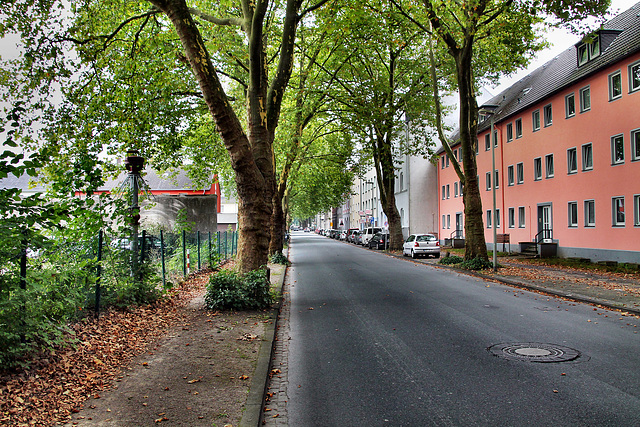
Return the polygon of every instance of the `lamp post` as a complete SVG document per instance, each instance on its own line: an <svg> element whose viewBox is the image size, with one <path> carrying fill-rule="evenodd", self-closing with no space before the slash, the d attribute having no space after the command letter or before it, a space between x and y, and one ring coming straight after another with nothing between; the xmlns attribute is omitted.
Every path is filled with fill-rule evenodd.
<svg viewBox="0 0 640 427"><path fill-rule="evenodd" d="M492 213L491 215L493 235L493 272L497 271L497 226L496 203L496 184L495 153L495 143L497 142L497 138L494 139L494 114L499 106L492 104L485 104L480 107L479 113L489 116L491 125L489 141L491 145L492 161L491 181L492 185Z"/></svg>

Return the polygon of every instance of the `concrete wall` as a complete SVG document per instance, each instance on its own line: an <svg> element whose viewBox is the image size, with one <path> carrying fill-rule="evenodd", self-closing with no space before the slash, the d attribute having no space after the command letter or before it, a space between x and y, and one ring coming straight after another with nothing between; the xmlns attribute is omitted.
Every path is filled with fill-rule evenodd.
<svg viewBox="0 0 640 427"><path fill-rule="evenodd" d="M213 232L217 231L217 199L215 195L206 195L202 196L190 195L156 195L153 203L144 205L141 210L141 221L143 225L153 224L157 224L168 229L174 229L179 212L183 209L186 213L186 221L194 224L193 231L209 232Z"/></svg>

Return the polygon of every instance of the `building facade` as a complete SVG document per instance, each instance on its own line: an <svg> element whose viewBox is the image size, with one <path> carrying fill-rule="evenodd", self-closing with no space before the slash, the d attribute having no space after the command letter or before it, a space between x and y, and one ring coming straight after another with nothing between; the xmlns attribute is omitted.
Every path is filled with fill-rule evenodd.
<svg viewBox="0 0 640 427"><path fill-rule="evenodd" d="M489 248L493 248L493 226L499 234L510 234L510 250L519 251L519 242L551 242L557 244L558 256L640 263L640 116L640 2L632 8L607 22L594 34L561 54L488 102L496 111L479 124L476 156L484 214L485 235ZM442 152L437 169L440 206L439 223L441 238L463 233L464 221L462 198L463 189L447 155ZM492 215L494 185L496 194L496 213ZM460 146L453 146L454 155L460 159ZM495 155L495 171L491 167ZM492 122L495 131L491 137Z"/></svg>

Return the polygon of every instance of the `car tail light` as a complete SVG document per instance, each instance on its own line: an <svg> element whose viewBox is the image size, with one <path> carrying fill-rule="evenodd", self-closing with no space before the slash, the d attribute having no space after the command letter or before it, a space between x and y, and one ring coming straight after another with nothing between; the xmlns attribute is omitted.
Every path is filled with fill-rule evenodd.
<svg viewBox="0 0 640 427"><path fill-rule="evenodd" d="M440 246L440 245L439 241L436 241L436 246Z"/></svg>
<svg viewBox="0 0 640 427"><path fill-rule="evenodd" d="M414 247L419 247L420 246L418 242L417 241L414 243Z"/></svg>

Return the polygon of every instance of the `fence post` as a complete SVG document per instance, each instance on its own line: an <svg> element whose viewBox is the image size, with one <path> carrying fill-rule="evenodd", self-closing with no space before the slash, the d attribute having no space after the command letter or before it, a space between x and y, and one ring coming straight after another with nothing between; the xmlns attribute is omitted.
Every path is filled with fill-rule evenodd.
<svg viewBox="0 0 640 427"><path fill-rule="evenodd" d="M163 288L166 288L166 270L165 263L164 242L164 235L162 230L160 230L161 259L162 275L162 280Z"/></svg>
<svg viewBox="0 0 640 427"><path fill-rule="evenodd" d="M212 263L211 251L212 247L211 240L211 233L209 230L208 235L208 252L209 264L209 268L213 268Z"/></svg>
<svg viewBox="0 0 640 427"><path fill-rule="evenodd" d="M186 250L186 231L184 230L182 231L182 235L183 263L183 276L187 277L187 269Z"/></svg>
<svg viewBox="0 0 640 427"><path fill-rule="evenodd" d="M232 248L231 252L231 256L234 256L236 253L237 246L236 237L236 232L232 230L231 239Z"/></svg>
<svg viewBox="0 0 640 427"><path fill-rule="evenodd" d="M144 261L146 248L146 230L142 230L142 241L140 246L141 248L140 259L140 263L141 265Z"/></svg>
<svg viewBox="0 0 640 427"><path fill-rule="evenodd" d="M99 318L100 305L101 291L101 285L102 263L102 257L103 235L103 230L99 230L98 242L97 259L96 275L95 298L95 315L96 319Z"/></svg>
<svg viewBox="0 0 640 427"><path fill-rule="evenodd" d="M197 231L197 243L198 247L197 251L198 263L198 272L201 268L201 251L200 247L201 243L200 235L200 231Z"/></svg>
<svg viewBox="0 0 640 427"><path fill-rule="evenodd" d="M221 255L221 232L219 231L215 234L217 235L216 240L217 251L218 255Z"/></svg>
<svg viewBox="0 0 640 427"><path fill-rule="evenodd" d="M224 246L225 256L225 260L228 259L228 233L226 230L224 233L224 240L225 244Z"/></svg>

